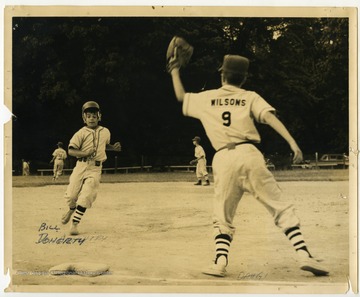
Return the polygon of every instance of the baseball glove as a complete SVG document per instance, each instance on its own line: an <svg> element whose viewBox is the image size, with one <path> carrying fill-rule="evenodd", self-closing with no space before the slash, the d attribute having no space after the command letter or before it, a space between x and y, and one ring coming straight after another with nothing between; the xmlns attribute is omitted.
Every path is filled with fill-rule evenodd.
<svg viewBox="0 0 360 297"><path fill-rule="evenodd" d="M171 73L173 69L177 68L179 69L186 66L189 62L192 56L193 52L193 48L187 41L180 37L176 36L174 36L170 42L167 50L166 57L166 66L168 73Z"/></svg>
<svg viewBox="0 0 360 297"><path fill-rule="evenodd" d="M198 161L199 160L195 159L190 161L190 165L193 165L197 164Z"/></svg>

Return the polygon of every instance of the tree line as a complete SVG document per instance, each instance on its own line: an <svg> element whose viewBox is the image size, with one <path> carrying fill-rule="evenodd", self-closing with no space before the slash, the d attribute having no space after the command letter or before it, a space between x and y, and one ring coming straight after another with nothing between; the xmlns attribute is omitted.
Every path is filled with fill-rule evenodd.
<svg viewBox="0 0 360 297"><path fill-rule="evenodd" d="M344 153L348 151L348 116L349 104L348 79L349 23L347 18L291 18L148 17L13 17L13 66L13 160L28 159L42 166L49 160L57 142L62 141L66 145L74 133L82 126L81 107L84 102L90 100L98 101L102 109L104 126L110 129L113 141L120 140L124 151L118 155L119 164L138 165L142 162L151 165L160 165L186 162L192 158L193 150L191 139L196 135L201 136L210 160L214 152L199 121L181 116L181 107L175 99L170 78L165 68L165 54L169 42L174 35L182 36L194 46L194 53L189 66L181 71L186 91L195 92L220 87L219 67L225 54L239 54L250 58L249 76L244 88L255 91L277 109L277 114L294 136L305 154L322 153ZM270 129L263 125L258 125L263 141L260 148L266 155L277 154L289 155L290 151L286 143ZM109 153L109 159L113 160L115 154Z"/></svg>

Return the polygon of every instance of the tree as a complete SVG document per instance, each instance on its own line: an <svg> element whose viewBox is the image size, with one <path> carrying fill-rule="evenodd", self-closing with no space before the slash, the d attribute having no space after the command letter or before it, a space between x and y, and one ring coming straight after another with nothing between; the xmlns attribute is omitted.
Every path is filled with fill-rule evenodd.
<svg viewBox="0 0 360 297"><path fill-rule="evenodd" d="M13 22L13 112L17 118L14 122L14 159L48 160L48 156L56 142L61 140L66 144L72 135L82 124L80 111L83 103L88 100L97 100L102 108L104 125L109 127L112 132L112 138L121 140L125 151L119 155L121 164L139 164L141 155L154 156L147 161L160 163L166 159L187 160L192 148L187 141L196 135L205 133L199 122L182 116L181 106L175 101L170 78L165 69L165 53L168 44L173 35L183 36L195 47L194 54L188 67L181 71L187 91L196 92L221 86L218 71L224 55L230 53L247 56L251 61L249 77L245 87L256 91L277 108L279 116L299 141L304 152L323 151L347 151L348 113L348 20L344 18L223 18L217 17L203 18L101 17L14 17ZM263 135L265 152L288 153L288 147L266 127L259 127ZM213 154L210 143L205 139L205 148Z"/></svg>

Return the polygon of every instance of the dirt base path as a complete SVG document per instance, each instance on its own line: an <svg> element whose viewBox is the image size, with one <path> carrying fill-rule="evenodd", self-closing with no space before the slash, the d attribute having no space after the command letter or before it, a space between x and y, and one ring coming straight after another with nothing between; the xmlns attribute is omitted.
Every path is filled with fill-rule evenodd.
<svg viewBox="0 0 360 297"><path fill-rule="evenodd" d="M327 277L313 277L311 273L300 271L293 259L295 253L284 235L276 228L265 208L250 195L244 196L239 205L235 222L237 229L231 249L227 277L221 279L203 275L200 270L210 264L213 257L212 227L211 223L213 187L196 187L190 182L101 184L97 201L92 208L87 210L79 227L81 233L75 237L69 235L69 225L61 225L60 218L66 209L63 196L67 185L56 185L41 187L13 188L13 291L46 286L51 292L57 285L65 291L75 290L76 286L100 285L91 287L90 292L116 286L111 289L117 292L140 291L153 291L154 285L158 286L155 291L198 291L221 291L248 292L247 286L279 285L302 286L316 284L321 286L346 285L347 281L349 256L348 223L348 181L322 182L279 182L284 192L284 198L294 203L302 223L302 230L311 252L324 260L324 265L330 268L331 274ZM66 276L52 276L47 273L50 267L66 262L84 262L106 263L111 267L109 273L98 277Z"/></svg>

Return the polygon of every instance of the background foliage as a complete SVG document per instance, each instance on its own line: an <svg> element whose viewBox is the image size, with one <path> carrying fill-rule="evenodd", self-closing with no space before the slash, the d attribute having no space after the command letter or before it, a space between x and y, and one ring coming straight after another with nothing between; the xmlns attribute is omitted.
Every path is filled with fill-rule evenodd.
<svg viewBox="0 0 360 297"><path fill-rule="evenodd" d="M99 101L103 115L103 125L109 128L112 133L112 141L121 141L124 151L118 155L119 165L150 165L157 166L187 163L192 158L193 152L192 138L196 135L201 136L210 162L214 152L199 121L183 117L180 106L175 99L170 78L165 69L165 53L169 42L173 35L179 35L188 40L195 48L191 64L181 73L187 91L193 92L220 87L220 79L217 71L222 61L223 55L229 53L247 56L251 61L249 78L244 87L257 92L277 109L278 115L296 139L305 154L322 153L344 153L348 151L348 18L231 18L123 17L119 18L105 17L18 17L13 19L13 155L15 168L21 158L33 161L32 169L47 166L56 143L61 140L66 146L72 135L82 126L81 107L85 101L94 100ZM265 155L289 155L290 149L278 134L262 124L259 128L263 139L261 149ZM115 154L110 153L108 166L112 167Z"/></svg>

